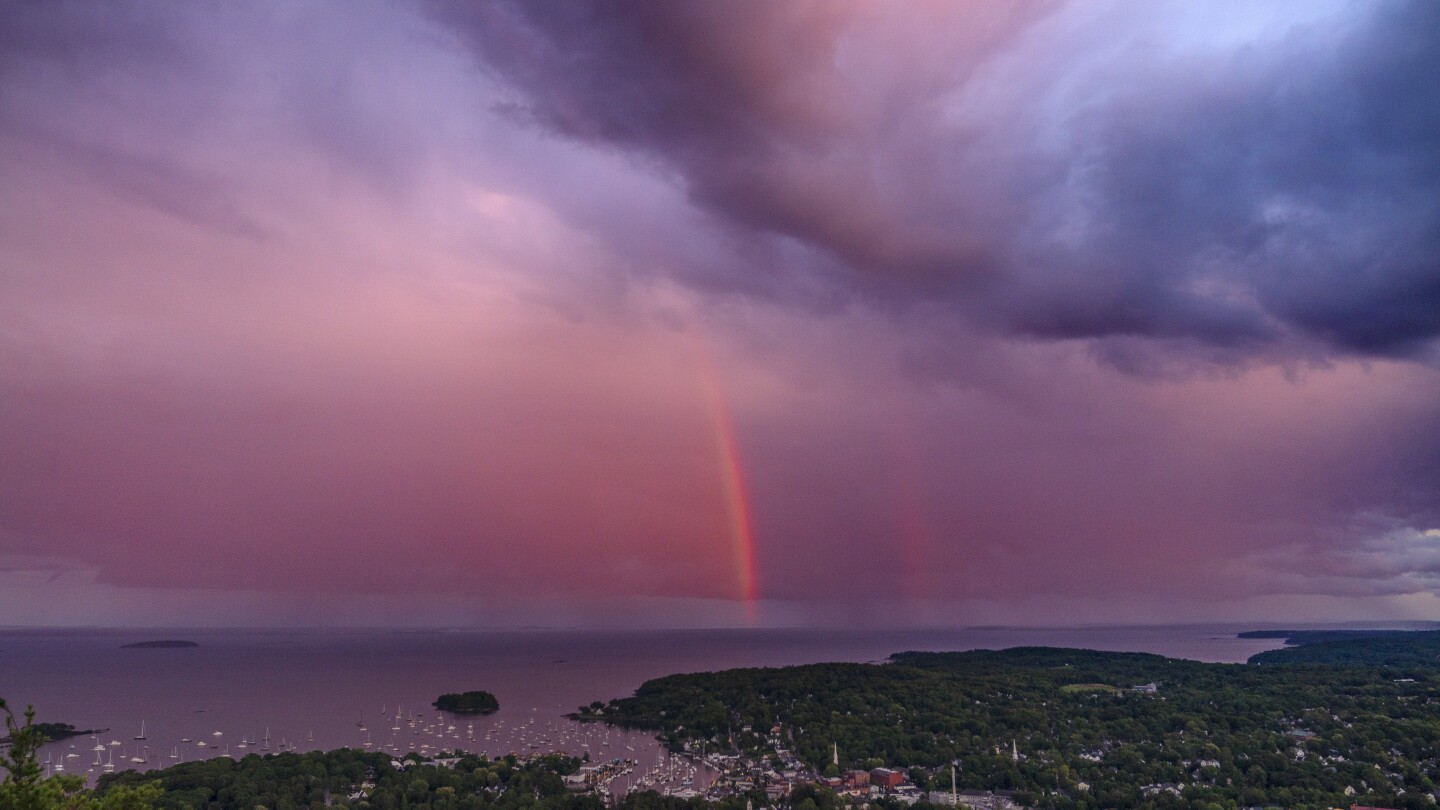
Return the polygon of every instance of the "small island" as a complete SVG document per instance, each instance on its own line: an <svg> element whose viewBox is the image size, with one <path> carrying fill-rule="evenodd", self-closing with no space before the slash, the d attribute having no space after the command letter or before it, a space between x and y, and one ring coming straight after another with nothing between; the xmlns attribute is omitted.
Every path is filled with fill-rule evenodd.
<svg viewBox="0 0 1440 810"><path fill-rule="evenodd" d="M120 649L156 649L189 648L200 647L199 643L193 641L183 640L154 640L131 643L122 645Z"/></svg>
<svg viewBox="0 0 1440 810"><path fill-rule="evenodd" d="M432 705L437 709L458 714L489 714L499 710L499 704L497 698L487 691L480 690L461 693L452 693L441 695Z"/></svg>
<svg viewBox="0 0 1440 810"><path fill-rule="evenodd" d="M73 737L90 734L104 733L109 729L79 729L68 723L42 722L33 724L31 728L50 742L59 741ZM0 746L9 746L13 741L9 735L0 739Z"/></svg>

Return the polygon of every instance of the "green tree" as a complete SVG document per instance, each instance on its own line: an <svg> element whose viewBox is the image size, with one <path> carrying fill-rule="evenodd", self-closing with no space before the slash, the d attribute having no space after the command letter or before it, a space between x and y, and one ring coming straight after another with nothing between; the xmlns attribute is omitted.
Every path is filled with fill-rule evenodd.
<svg viewBox="0 0 1440 810"><path fill-rule="evenodd" d="M5 728L12 746L0 756L0 770L4 771L5 780L0 783L0 810L152 810L164 792L158 784L125 786L99 798L85 787L85 780L81 776L68 775L43 778L37 751L49 740L34 722L34 707L29 705L24 713L24 724L19 724L5 700L0 698L0 710L5 716Z"/></svg>

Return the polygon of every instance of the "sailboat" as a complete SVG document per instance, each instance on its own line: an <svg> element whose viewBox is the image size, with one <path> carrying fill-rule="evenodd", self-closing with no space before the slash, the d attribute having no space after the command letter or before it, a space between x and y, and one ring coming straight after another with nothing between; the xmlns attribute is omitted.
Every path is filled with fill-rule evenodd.
<svg viewBox="0 0 1440 810"><path fill-rule="evenodd" d="M147 739L145 732L145 722L142 718L142 721L139 734L132 739L142 741Z"/></svg>

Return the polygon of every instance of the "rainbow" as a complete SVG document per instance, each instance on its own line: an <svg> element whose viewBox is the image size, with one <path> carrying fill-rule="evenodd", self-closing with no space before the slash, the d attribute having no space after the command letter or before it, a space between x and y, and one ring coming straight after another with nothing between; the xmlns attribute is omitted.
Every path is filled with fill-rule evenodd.
<svg viewBox="0 0 1440 810"><path fill-rule="evenodd" d="M739 451L731 418L722 393L719 378L704 348L696 339L695 346L698 369L709 417L714 429L714 438L724 497L730 539L733 550L738 597L744 608L747 623L754 625L758 617L758 574L756 565L755 542L751 513Z"/></svg>
<svg viewBox="0 0 1440 810"><path fill-rule="evenodd" d="M934 585L931 575L930 548L933 533L922 496L916 446L912 432L906 428L907 422L898 415L892 422L894 429L894 467L892 477L897 508L901 558L906 576L904 592L914 599L928 599L934 596Z"/></svg>

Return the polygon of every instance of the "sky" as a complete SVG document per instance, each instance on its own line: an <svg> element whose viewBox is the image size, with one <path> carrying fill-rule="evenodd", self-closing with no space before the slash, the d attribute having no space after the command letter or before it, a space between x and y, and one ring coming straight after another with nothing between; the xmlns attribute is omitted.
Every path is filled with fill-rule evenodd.
<svg viewBox="0 0 1440 810"><path fill-rule="evenodd" d="M1440 261L1440 4L1432 2L694 2L400 3L0 3L0 625L434 625L482 627L883 626L1422 619L1440 616Z"/></svg>

